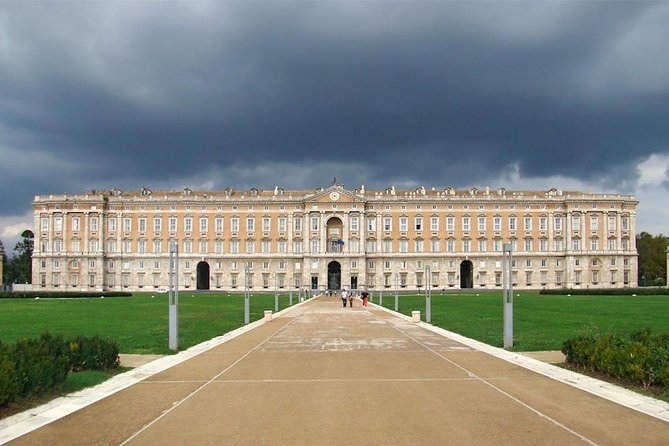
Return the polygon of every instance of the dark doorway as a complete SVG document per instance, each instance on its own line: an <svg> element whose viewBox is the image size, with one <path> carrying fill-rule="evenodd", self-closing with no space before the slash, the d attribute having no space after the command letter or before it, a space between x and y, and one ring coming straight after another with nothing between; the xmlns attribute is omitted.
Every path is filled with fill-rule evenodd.
<svg viewBox="0 0 669 446"><path fill-rule="evenodd" d="M339 290L341 287L341 266L339 262L333 261L328 264L328 290Z"/></svg>
<svg viewBox="0 0 669 446"><path fill-rule="evenodd" d="M201 290L210 290L210 265L206 262L202 261L197 264L197 270L196 289Z"/></svg>
<svg viewBox="0 0 669 446"><path fill-rule="evenodd" d="M357 290L358 288L358 277L356 276L352 276L351 279L351 289L353 290Z"/></svg>
<svg viewBox="0 0 669 446"><path fill-rule="evenodd" d="M311 279L311 289L316 290L318 289L318 276L312 276Z"/></svg>
<svg viewBox="0 0 669 446"><path fill-rule="evenodd" d="M460 270L460 287L464 289L465 288L473 288L473 265L471 261L467 260L461 263Z"/></svg>

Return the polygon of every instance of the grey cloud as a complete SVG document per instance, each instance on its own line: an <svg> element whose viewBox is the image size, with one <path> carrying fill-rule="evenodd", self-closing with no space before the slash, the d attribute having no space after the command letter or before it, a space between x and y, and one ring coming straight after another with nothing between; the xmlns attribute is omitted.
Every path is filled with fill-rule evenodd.
<svg viewBox="0 0 669 446"><path fill-rule="evenodd" d="M669 114L668 89L658 84L649 93L613 74L598 82L607 67L623 67L629 54L620 42L642 42L652 55L665 43L657 26L644 35L651 14L667 14L667 3L643 2L311 2L104 2L0 3L0 128L9 129L0 143L29 154L51 153L54 159L73 160L83 166L80 173L41 179L40 169L28 177L24 192L3 200L3 212L24 212L25 196L88 187L178 185L185 180L219 187L255 181L256 186L314 187L336 176L358 183L382 186L394 182L405 184L470 184L498 177L509 165L517 165L522 175L538 177L562 176L609 183L612 188L633 182L635 173L626 168L651 153L667 152L668 130L662 119ZM647 58L635 57L641 71L660 72ZM5 186L17 178L11 175L0 182Z"/></svg>

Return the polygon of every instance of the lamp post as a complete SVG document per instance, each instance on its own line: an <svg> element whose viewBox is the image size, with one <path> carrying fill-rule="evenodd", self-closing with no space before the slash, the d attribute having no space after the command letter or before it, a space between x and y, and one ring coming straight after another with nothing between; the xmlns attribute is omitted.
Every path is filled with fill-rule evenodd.
<svg viewBox="0 0 669 446"><path fill-rule="evenodd" d="M503 342L505 350L513 347L513 286L512 257L512 248L510 243L503 245L503 313L504 325Z"/></svg>
<svg viewBox="0 0 669 446"><path fill-rule="evenodd" d="M244 323L249 325L250 320L250 316L249 287L249 266L247 261L245 268L245 283L244 306Z"/></svg>
<svg viewBox="0 0 669 446"><path fill-rule="evenodd" d="M278 287L278 278L275 274L275 313L279 311L279 306Z"/></svg>
<svg viewBox="0 0 669 446"><path fill-rule="evenodd" d="M425 270L425 283L426 315L426 322L431 324L431 292L429 284L430 280L431 269L429 265L426 265Z"/></svg>
<svg viewBox="0 0 669 446"><path fill-rule="evenodd" d="M398 301L398 275L399 274L395 273L395 311L398 312L398 306L399 308Z"/></svg>
<svg viewBox="0 0 669 446"><path fill-rule="evenodd" d="M168 297L169 309L169 329L168 340L169 348L173 351L178 351L178 318L179 268L179 261L178 248L176 243L171 243L169 253L169 293Z"/></svg>

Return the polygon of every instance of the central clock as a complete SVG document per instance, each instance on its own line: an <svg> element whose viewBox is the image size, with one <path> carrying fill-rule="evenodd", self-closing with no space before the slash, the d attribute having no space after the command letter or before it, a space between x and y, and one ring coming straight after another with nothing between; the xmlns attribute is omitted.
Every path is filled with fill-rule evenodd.
<svg viewBox="0 0 669 446"><path fill-rule="evenodd" d="M333 192L330 194L330 198L334 201L336 201L338 200L340 196L339 193L335 192Z"/></svg>

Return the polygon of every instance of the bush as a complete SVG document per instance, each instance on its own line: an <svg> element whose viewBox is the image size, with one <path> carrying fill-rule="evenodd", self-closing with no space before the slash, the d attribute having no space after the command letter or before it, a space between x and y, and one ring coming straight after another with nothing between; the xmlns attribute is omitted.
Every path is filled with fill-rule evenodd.
<svg viewBox="0 0 669 446"><path fill-rule="evenodd" d="M48 391L63 383L70 368L67 353L67 347L61 336L55 336L45 332L39 339L26 339L18 342L14 345L11 353L16 365L16 376L19 396L27 396Z"/></svg>
<svg viewBox="0 0 669 446"><path fill-rule="evenodd" d="M569 294L574 296L583 295L598 295L615 296L626 295L630 296L635 295L669 295L669 289L665 288L643 287L645 288L625 288L579 289L571 289L567 288L559 289L544 289L540 291L540 294L545 295L565 295Z"/></svg>
<svg viewBox="0 0 669 446"><path fill-rule="evenodd" d="M9 402L15 399L17 395L16 373L15 372L16 366L9 353L9 348L4 344L0 342L0 406L4 406Z"/></svg>
<svg viewBox="0 0 669 446"><path fill-rule="evenodd" d="M0 298L15 298L33 299L37 297L44 298L87 298L104 296L105 297L128 297L133 295L129 292L79 292L75 291L59 292L48 292L46 291L42 292L38 291L24 292L0 291Z"/></svg>
<svg viewBox="0 0 669 446"><path fill-rule="evenodd" d="M72 371L88 370L104 370L117 367L119 366L119 349L115 341L97 336L90 337L78 336L67 342L69 363Z"/></svg>
<svg viewBox="0 0 669 446"><path fill-rule="evenodd" d="M657 384L662 385L669 390L669 333L652 336L651 331L647 328L630 333L625 337L609 333L605 334L593 333L581 334L563 342L562 351L565 355L567 362L590 370L602 372L614 377L628 379L641 384L646 388Z"/></svg>

